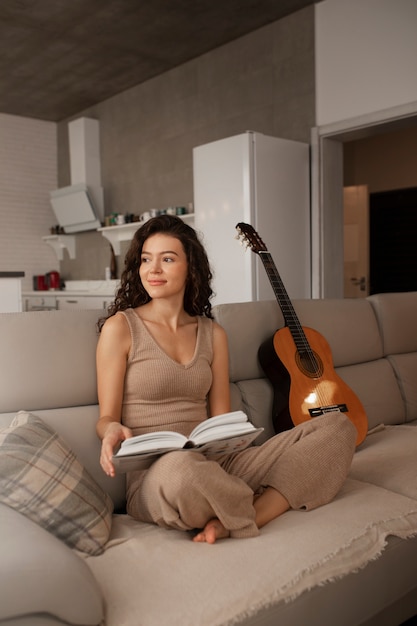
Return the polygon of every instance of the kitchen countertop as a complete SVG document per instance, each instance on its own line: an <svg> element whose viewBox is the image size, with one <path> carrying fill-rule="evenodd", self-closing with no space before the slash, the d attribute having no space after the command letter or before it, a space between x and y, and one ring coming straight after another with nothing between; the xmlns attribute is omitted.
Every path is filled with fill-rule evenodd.
<svg viewBox="0 0 417 626"><path fill-rule="evenodd" d="M21 278L25 276L25 272L21 271L0 271L0 278Z"/></svg>
<svg viewBox="0 0 417 626"><path fill-rule="evenodd" d="M118 280L77 280L73 281L65 281L65 290L38 290L24 291L22 295L25 296L69 296L109 296L113 297L119 284Z"/></svg>

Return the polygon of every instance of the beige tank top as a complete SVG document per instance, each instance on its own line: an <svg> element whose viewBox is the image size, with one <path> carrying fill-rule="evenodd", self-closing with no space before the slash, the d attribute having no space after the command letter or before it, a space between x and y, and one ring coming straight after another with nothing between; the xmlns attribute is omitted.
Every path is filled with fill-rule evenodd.
<svg viewBox="0 0 417 626"><path fill-rule="evenodd" d="M198 316L197 337L194 355L191 361L184 365L177 362L168 356L157 343L142 320L132 308L123 312L129 325L131 337L131 347L128 358L122 409L122 423L131 429L134 435L160 430L173 430L188 436L196 425L207 418L207 395L212 383L212 374L211 367L213 356L212 334L213 324L211 319Z"/></svg>

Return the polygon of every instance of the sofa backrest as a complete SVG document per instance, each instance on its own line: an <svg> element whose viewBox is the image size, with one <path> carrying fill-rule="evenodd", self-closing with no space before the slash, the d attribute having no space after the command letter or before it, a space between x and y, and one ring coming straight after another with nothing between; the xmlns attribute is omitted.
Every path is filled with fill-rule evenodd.
<svg viewBox="0 0 417 626"><path fill-rule="evenodd" d="M384 295L365 299L294 300L293 305L301 324L319 331L329 343L336 372L343 378L361 400L367 413L369 429L381 424L397 424L417 417L417 320L417 294ZM225 329L228 335L230 355L230 374L233 408L242 408L256 425L265 427L264 438L273 434L271 419L273 396L273 388L260 367L257 356L258 347L279 328L284 326L283 316L276 301L224 304L214 307L213 311L216 319ZM400 351L411 350L400 355L389 355L387 349ZM395 321L397 314L400 319L401 328L396 336ZM397 378L403 374L406 378L399 383ZM382 332L381 328L387 324L388 328Z"/></svg>
<svg viewBox="0 0 417 626"><path fill-rule="evenodd" d="M0 427L7 425L18 410L32 411L44 419L64 437L96 480L109 492L118 508L123 507L125 494L125 476L108 479L99 466L100 443L96 435L95 426L99 413L97 403L95 353L98 336L96 324L102 312L98 310L48 311L0 314ZM324 335L330 345L336 371L352 388L362 401L367 411L370 429L380 423L395 424L417 419L417 293L384 294L359 300L296 300L293 304L302 325L312 327ZM274 434L271 417L272 413L273 388L261 369L257 356L259 346L285 324L276 300L217 305L213 310L215 318L228 333L230 357L230 374L233 408L243 409L255 424L265 427L264 439Z"/></svg>
<svg viewBox="0 0 417 626"><path fill-rule="evenodd" d="M55 311L32 312L0 314L0 427L8 425L15 413L20 410L26 410L37 414L48 423L67 441L89 472L112 497L117 508L123 507L125 499L125 477L121 475L112 480L106 476L99 465L100 443L95 431L95 425L99 415L97 400L95 354L98 337L96 324L103 311L97 310Z"/></svg>
<svg viewBox="0 0 417 626"><path fill-rule="evenodd" d="M375 312L377 318L382 340L384 354L390 363L395 373L405 405L405 421L412 421L417 419L417 292L381 294L370 296L369 300Z"/></svg>
<svg viewBox="0 0 417 626"><path fill-rule="evenodd" d="M367 413L369 430L380 424L397 424L405 422L405 405L397 379L389 361L385 356L381 334L373 306L368 299L325 299L295 302L296 310L302 324L316 329L327 339L332 353L334 366L337 373L351 388L361 400Z"/></svg>
<svg viewBox="0 0 417 626"><path fill-rule="evenodd" d="M0 372L7 372L7 379L0 381L2 388L0 396L0 412L14 411L17 407L33 410L93 404L97 403L95 359L95 350L98 336L95 325L100 313L94 310L74 311L58 311L54 310L0 315L1 342L0 361Z"/></svg>
<svg viewBox="0 0 417 626"><path fill-rule="evenodd" d="M213 314L216 320L226 331L229 345L229 370L232 405L233 410L240 409L247 413L251 421L257 426L262 426L265 430L256 441L260 443L274 434L271 418L272 412L272 388L269 382L265 377L257 357L258 348L263 342L273 335L276 329L284 325L284 319L276 301L262 301L216 305L213 309Z"/></svg>

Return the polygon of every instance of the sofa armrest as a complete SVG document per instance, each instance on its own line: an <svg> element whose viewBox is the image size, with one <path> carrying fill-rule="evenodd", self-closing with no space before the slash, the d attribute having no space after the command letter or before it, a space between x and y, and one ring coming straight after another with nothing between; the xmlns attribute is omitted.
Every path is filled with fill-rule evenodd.
<svg viewBox="0 0 417 626"><path fill-rule="evenodd" d="M50 615L65 623L77 625L95 626L101 623L104 614L102 597L97 583L86 563L62 542L42 528L7 506L0 504L0 622L11 620L16 617L38 614Z"/></svg>

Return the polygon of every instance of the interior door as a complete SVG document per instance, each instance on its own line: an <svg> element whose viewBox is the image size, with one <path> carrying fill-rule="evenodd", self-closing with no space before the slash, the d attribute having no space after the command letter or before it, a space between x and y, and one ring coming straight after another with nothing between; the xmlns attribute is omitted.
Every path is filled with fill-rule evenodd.
<svg viewBox="0 0 417 626"><path fill-rule="evenodd" d="M367 185L344 187L343 193L344 201L344 298L359 298L369 296L369 194Z"/></svg>

